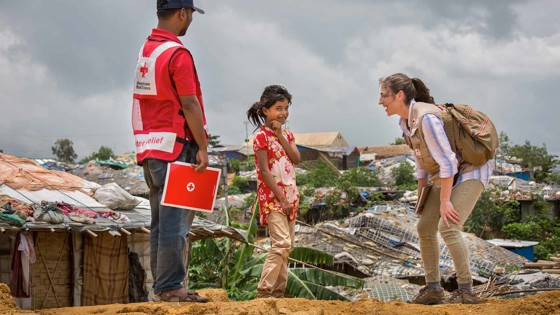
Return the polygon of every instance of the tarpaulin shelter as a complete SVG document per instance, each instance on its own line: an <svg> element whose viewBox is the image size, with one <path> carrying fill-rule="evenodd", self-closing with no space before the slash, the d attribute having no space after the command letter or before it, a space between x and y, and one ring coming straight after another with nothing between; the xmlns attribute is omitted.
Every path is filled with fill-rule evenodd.
<svg viewBox="0 0 560 315"><path fill-rule="evenodd" d="M152 283L149 259L149 237L150 213L148 200L130 196L139 202L130 210L111 209L94 198L96 193L102 186L68 173L43 168L33 160L0 154L0 229L0 281L10 285L15 300L19 307L28 309L120 303L147 300ZM201 219L197 217L189 234L189 241L207 238L227 237L245 242L245 236L242 231ZM41 221L49 213L59 213L54 210L45 213L45 204L58 206L72 212L65 213L59 221ZM27 220L23 221L9 214L9 210L27 214ZM82 213L87 213L91 217L84 217Z"/></svg>

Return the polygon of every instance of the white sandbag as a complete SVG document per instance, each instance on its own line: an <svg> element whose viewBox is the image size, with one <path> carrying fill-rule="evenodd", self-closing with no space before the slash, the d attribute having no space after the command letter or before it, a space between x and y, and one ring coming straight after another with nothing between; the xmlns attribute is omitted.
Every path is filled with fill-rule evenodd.
<svg viewBox="0 0 560 315"><path fill-rule="evenodd" d="M116 183L109 183L102 186L96 190L94 196L96 200L105 205L109 208L115 210L113 209L129 210L134 208L142 201L135 197L130 194Z"/></svg>

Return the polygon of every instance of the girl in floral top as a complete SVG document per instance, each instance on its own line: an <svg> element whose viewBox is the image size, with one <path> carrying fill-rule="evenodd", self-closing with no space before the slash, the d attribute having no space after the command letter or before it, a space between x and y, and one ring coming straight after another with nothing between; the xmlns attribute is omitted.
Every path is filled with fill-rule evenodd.
<svg viewBox="0 0 560 315"><path fill-rule="evenodd" d="M281 128L286 121L289 114L288 109L291 104L291 95L283 86L273 85L265 88L261 96L260 101L255 103L247 112L248 120L259 129L253 141L253 149L255 153L255 161L258 177L258 194L260 209L260 221L262 225L267 225L271 240L271 248L266 258L257 290L257 298L273 297L280 298L284 296L288 275L288 256L294 245L294 222L296 217L299 200L294 165L300 163L300 155L295 143L294 135L289 131Z"/></svg>

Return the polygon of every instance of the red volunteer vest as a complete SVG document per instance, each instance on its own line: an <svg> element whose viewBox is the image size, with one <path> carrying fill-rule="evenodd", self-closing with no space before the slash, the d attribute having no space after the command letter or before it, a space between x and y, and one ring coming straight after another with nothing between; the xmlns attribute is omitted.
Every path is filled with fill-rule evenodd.
<svg viewBox="0 0 560 315"><path fill-rule="evenodd" d="M132 124L136 147L137 161L140 166L145 158L153 158L168 161L174 161L179 155L185 142L187 129L186 121L182 113L182 109L179 97L172 84L169 72L169 61L177 49L187 49L182 45L173 41L166 41L157 46L149 56L143 56L144 46L140 50L135 73L132 116Z"/></svg>

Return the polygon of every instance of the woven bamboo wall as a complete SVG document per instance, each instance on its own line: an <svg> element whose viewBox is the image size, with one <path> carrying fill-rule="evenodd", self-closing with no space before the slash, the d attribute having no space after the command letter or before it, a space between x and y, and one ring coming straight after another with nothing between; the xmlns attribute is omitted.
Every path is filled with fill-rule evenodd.
<svg viewBox="0 0 560 315"><path fill-rule="evenodd" d="M31 289L33 300L32 304L34 309L64 307L72 306L72 293L70 244L71 240L71 234L64 232L37 232L37 237L35 243L36 256L37 258L35 263L31 265L31 274L32 282Z"/></svg>

